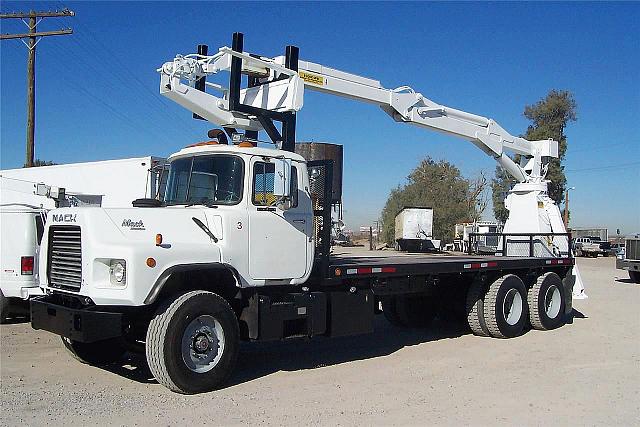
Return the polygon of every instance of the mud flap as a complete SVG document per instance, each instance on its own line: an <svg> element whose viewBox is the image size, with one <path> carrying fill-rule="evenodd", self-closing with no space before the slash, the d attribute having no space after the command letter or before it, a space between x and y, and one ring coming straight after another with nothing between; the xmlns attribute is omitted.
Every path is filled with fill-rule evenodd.
<svg viewBox="0 0 640 427"><path fill-rule="evenodd" d="M577 264L573 266L571 271L569 275L574 277L574 282L572 290L573 299L587 299L588 297L586 294L584 284L581 277Z"/></svg>

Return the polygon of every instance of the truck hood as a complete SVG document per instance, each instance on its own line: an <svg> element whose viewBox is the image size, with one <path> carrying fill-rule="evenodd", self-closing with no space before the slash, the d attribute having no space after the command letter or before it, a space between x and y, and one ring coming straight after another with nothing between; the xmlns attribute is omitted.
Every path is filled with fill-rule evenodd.
<svg viewBox="0 0 640 427"><path fill-rule="evenodd" d="M197 207L190 207L186 208L181 206L172 208L105 208L95 207L63 208L52 211L49 216L50 225L77 225L83 227L83 233L99 233L102 241L116 240L121 242L123 238L130 241L142 241L155 242L156 234L162 234L163 245L173 245L183 243L192 243L204 241L214 243L212 239L195 223L194 218L204 223L219 241L223 239L223 215L216 212L208 212L212 209Z"/></svg>
<svg viewBox="0 0 640 427"><path fill-rule="evenodd" d="M96 304L111 304L142 305L151 291L151 287L158 282L164 273L180 265L223 263L231 261L224 259L223 253L226 248L223 232L224 217L233 214L200 206L188 207L181 206L168 208L117 208L83 207L55 209L48 214L44 238L51 239L58 227L79 227L81 239L81 285L78 292L93 299ZM126 280L123 286L115 286L111 283L109 266L113 259L126 261ZM45 244L39 258L40 271L47 271L49 245ZM216 238L217 242L198 226L194 218L202 222ZM49 279L46 274L40 276L40 284L46 287ZM162 234L162 243L156 244L156 234ZM154 259L153 265L149 265L148 259Z"/></svg>

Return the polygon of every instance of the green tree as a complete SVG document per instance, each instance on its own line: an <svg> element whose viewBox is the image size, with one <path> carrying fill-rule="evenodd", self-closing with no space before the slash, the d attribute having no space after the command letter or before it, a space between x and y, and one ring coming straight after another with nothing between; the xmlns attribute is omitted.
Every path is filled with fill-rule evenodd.
<svg viewBox="0 0 640 427"><path fill-rule="evenodd" d="M33 167L46 166L56 165L58 163L56 163L52 161L43 160L39 159L35 159L33 163ZM25 163L23 166L24 168L28 167Z"/></svg>
<svg viewBox="0 0 640 427"><path fill-rule="evenodd" d="M523 137L529 140L554 139L559 143L559 158L550 160L546 177L550 182L548 186L549 195L559 206L564 200L564 193L566 185L566 179L562 162L564 160L567 148L567 138L564 132L568 123L577 120L577 104L572 94L568 91L554 90L549 92L545 98L532 105L525 106L524 115L531 123ZM508 213L504 207L503 200L503 193L509 189L515 181L498 166L492 184L492 195L495 218L501 220L506 220Z"/></svg>
<svg viewBox="0 0 640 427"><path fill-rule="evenodd" d="M434 211L433 232L434 238L448 242L453 239L454 225L460 222L468 221L478 208L478 203L469 201L469 197L477 197L481 194L476 188L471 186L469 181L462 177L459 169L444 160L436 161L427 156L409 175L407 183L392 190L384 207L381 214L382 226L382 237L388 244L393 244L394 240L395 216L404 206L419 206L432 207Z"/></svg>
<svg viewBox="0 0 640 427"><path fill-rule="evenodd" d="M494 217L499 221L504 223L508 217L508 211L504 205L504 199L507 193L515 182L515 179L508 174L502 167L498 165L495 170L495 175L491 182L492 198Z"/></svg>

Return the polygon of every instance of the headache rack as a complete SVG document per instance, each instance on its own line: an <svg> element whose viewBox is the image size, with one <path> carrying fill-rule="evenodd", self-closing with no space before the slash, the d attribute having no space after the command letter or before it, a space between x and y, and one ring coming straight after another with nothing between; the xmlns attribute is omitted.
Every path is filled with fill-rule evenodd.
<svg viewBox="0 0 640 427"><path fill-rule="evenodd" d="M468 254L482 254L509 257L565 258L571 258L571 233L469 233Z"/></svg>

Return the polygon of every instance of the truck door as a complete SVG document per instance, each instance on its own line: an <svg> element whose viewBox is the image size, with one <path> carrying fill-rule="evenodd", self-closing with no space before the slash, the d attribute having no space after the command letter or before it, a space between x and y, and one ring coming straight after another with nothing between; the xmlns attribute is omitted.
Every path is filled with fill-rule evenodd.
<svg viewBox="0 0 640 427"><path fill-rule="evenodd" d="M249 274L254 279L287 279L303 277L307 270L309 251L309 243L311 236L312 216L308 196L297 187L301 177L301 166L295 162L293 163L290 183L291 187L290 208L284 210L273 193L274 183L275 164L262 157L255 157L251 164L251 200L249 204Z"/></svg>

